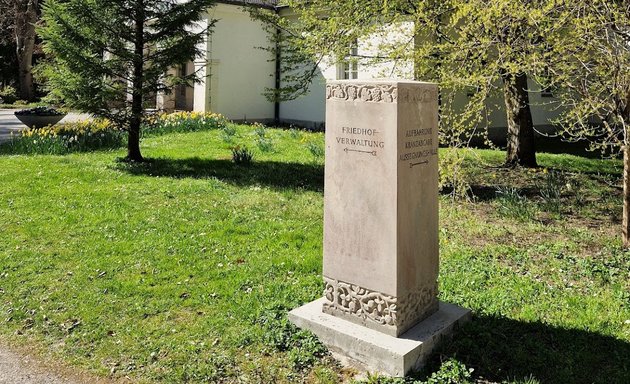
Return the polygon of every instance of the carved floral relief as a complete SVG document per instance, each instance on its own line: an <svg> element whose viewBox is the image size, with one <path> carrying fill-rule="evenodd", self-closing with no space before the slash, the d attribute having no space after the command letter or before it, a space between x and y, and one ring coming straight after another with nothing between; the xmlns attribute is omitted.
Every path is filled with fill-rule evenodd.
<svg viewBox="0 0 630 384"><path fill-rule="evenodd" d="M324 295L325 299L324 308L355 316L365 321L373 322L377 324L399 328L406 327L409 323L425 317L426 314L435 310L437 303L437 285L427 286L409 294L403 298L399 298L370 290L356 285L324 277L325 285Z"/></svg>
<svg viewBox="0 0 630 384"><path fill-rule="evenodd" d="M405 88L398 89L397 85L381 84L338 84L328 84L326 87L326 99L330 99L348 101L360 100L364 102L372 102L393 103L397 102L406 103L423 103L437 100L437 90L434 88L409 89Z"/></svg>

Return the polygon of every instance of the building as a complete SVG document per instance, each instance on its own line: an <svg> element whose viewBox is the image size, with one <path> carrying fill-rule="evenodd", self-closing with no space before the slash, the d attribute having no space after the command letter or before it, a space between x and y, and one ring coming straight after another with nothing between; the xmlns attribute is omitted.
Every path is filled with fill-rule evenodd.
<svg viewBox="0 0 630 384"><path fill-rule="evenodd" d="M273 38L259 20L253 20L243 5L247 4L265 8L287 18L295 17L290 8L277 5L277 0L244 0L240 1L218 1L199 24L199 28L206 28L209 20L217 20L203 48L207 55L176 70L185 72L198 71L203 81L191 87L180 87L172 95L158 95L157 108L169 110L189 110L218 112L235 121L253 121L289 123L307 127L322 127L325 120L325 81L337 79L368 79L384 77L410 79L413 73L413 66L390 63L362 65L355 62L323 63L319 65L309 93L295 100L275 103L264 97L265 90L281 86L277 63L267 50L260 48L270 48ZM550 128L550 122L558 113L554 108L552 95L547 92L530 92L530 100L534 124L539 130ZM374 36L366 41L358 41L356 46L348 48L350 55L373 56L377 53L373 51L378 39L402 37L409 38L413 28L411 22L393 27L391 36L381 37ZM503 127L507 125L504 110L494 110L489 117L491 127ZM503 105L502 99L489 101L496 105ZM530 89L537 90L538 85L530 82ZM460 95L462 99L468 96Z"/></svg>

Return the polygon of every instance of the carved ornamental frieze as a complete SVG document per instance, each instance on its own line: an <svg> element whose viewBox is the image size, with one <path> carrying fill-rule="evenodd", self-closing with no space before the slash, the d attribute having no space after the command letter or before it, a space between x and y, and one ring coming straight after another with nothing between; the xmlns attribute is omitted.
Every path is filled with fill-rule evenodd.
<svg viewBox="0 0 630 384"><path fill-rule="evenodd" d="M371 328L390 327L394 333L396 329L405 329L434 312L438 304L437 297L437 284L424 287L400 298L377 292L352 284L324 277L325 284L323 312L338 315L343 313L348 320L361 323Z"/></svg>
<svg viewBox="0 0 630 384"><path fill-rule="evenodd" d="M412 89L403 88L399 89L396 85L386 84L362 84L352 83L348 84L340 83L332 83L326 85L326 99L346 101L358 101L378 103L420 103L431 102L437 98L437 89L418 88Z"/></svg>

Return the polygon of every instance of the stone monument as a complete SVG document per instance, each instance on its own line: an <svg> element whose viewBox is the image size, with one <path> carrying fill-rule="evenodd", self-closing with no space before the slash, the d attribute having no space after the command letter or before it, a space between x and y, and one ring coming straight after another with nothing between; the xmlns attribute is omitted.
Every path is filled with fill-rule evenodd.
<svg viewBox="0 0 630 384"><path fill-rule="evenodd" d="M324 297L292 311L289 316L296 325L311 330L339 357L363 369L398 376L419 368L441 337L450 333L456 325L470 318L470 311L438 301L437 283L439 262L438 222L438 90L435 84L407 81L353 81L328 82L326 89L326 154L324 200Z"/></svg>

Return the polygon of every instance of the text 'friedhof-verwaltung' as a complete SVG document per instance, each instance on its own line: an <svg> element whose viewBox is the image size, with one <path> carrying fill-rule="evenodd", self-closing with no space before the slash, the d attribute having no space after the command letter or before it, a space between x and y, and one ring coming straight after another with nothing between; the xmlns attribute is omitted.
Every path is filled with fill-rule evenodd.
<svg viewBox="0 0 630 384"><path fill-rule="evenodd" d="M375 157L377 153L376 150L384 148L385 144L378 136L379 132L378 130L367 128L347 127L343 126L341 129L342 136L335 137L337 143L341 145L345 146L344 151L347 152L360 152L372 154Z"/></svg>

